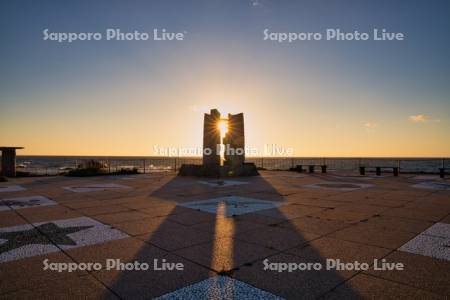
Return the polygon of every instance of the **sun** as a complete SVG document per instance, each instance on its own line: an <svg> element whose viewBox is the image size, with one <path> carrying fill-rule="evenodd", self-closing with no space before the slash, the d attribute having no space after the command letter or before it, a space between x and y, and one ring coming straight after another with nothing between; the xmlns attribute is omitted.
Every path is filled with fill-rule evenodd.
<svg viewBox="0 0 450 300"><path fill-rule="evenodd" d="M220 120L217 125L218 129L220 132L221 137L223 138L225 136L228 131L228 121L226 120Z"/></svg>

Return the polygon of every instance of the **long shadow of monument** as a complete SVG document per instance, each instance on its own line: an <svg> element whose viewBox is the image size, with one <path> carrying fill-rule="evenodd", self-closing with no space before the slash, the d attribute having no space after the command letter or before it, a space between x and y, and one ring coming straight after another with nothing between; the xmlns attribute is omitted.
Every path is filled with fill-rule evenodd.
<svg viewBox="0 0 450 300"><path fill-rule="evenodd" d="M325 270L327 258L307 242L320 238L320 234L309 232L294 224L288 215L291 207L293 212L298 212L304 207L291 204L266 180L261 176L233 179L236 185L225 186L227 181L221 181L188 177L176 177L148 196L172 203L174 201L178 203L157 227L147 234L137 236L158 251L151 251L146 247L137 252L132 261L149 262L153 266L153 259L175 263L180 262L184 264L184 271L121 271L109 287L121 297L133 299L140 298L148 299L166 294L209 278L222 278L217 276L236 279L277 296L292 299L318 298L336 287L344 285L346 297L353 298L361 297L344 282L355 273ZM212 279L206 293L196 293L196 299L228 299L244 297L235 281L228 281L220 293L219 288L220 282ZM273 208L236 215L227 216L229 212L239 212L239 202L245 207L251 207L250 198L269 201L275 204ZM207 202L215 198L224 198L209 207L216 210L214 214L180 206L192 201L203 200ZM309 265L312 270L285 270L281 272L279 268L287 265L278 265L269 263L296 263L305 266ZM218 185L214 186L197 182L201 180ZM322 270L315 270L313 265L323 265ZM175 294L181 300L186 294ZM227 201L229 198L237 201Z"/></svg>

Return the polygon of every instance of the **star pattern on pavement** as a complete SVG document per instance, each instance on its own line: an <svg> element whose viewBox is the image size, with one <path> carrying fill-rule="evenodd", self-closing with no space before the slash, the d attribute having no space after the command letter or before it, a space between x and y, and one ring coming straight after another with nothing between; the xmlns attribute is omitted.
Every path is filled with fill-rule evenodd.
<svg viewBox="0 0 450 300"><path fill-rule="evenodd" d="M60 227L53 223L45 223L30 229L20 231L8 232L0 232L0 238L7 241L0 245L0 254L28 245L38 244L45 245L49 245L53 244L60 245L74 245L78 244L67 235L78 232L92 227L94 226Z"/></svg>
<svg viewBox="0 0 450 300"><path fill-rule="evenodd" d="M32 199L27 201L26 202L13 200L1 200L0 203L0 207L3 206L9 207L14 206L22 207L39 206L40 204L40 200L36 199Z"/></svg>

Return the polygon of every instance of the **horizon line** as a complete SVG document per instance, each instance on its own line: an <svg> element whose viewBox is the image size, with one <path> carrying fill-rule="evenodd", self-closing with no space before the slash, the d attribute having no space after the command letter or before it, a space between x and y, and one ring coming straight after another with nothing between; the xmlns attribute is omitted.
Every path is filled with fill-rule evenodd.
<svg viewBox="0 0 450 300"><path fill-rule="evenodd" d="M247 158L251 158L255 159L259 158L276 159L439 159L450 160L450 156L441 156L244 156ZM114 158L159 158L164 159L169 158L173 159L180 158L186 158L201 159L203 156L169 156L147 155L78 155L52 154L48 155L44 154L17 154L16 157L25 157L29 156L38 157L91 157Z"/></svg>

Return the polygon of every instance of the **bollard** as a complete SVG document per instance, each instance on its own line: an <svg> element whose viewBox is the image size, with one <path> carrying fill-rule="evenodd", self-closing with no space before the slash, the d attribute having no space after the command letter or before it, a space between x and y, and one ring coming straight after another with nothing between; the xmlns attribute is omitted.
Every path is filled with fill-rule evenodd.
<svg viewBox="0 0 450 300"><path fill-rule="evenodd" d="M327 166L326 165L322 165L321 167L321 171L322 173L326 173Z"/></svg>
<svg viewBox="0 0 450 300"><path fill-rule="evenodd" d="M314 165L309 165L309 173L314 173Z"/></svg>
<svg viewBox="0 0 450 300"><path fill-rule="evenodd" d="M364 176L365 174L365 167L364 166L360 166L359 168L360 172L360 175Z"/></svg>
<svg viewBox="0 0 450 300"><path fill-rule="evenodd" d="M397 167L393 167L393 174L394 176L398 176L399 174L399 168Z"/></svg>
<svg viewBox="0 0 450 300"><path fill-rule="evenodd" d="M381 167L376 167L376 175L379 176L381 175Z"/></svg>
<svg viewBox="0 0 450 300"><path fill-rule="evenodd" d="M445 176L445 168L439 168L439 170L440 178L444 178Z"/></svg>

